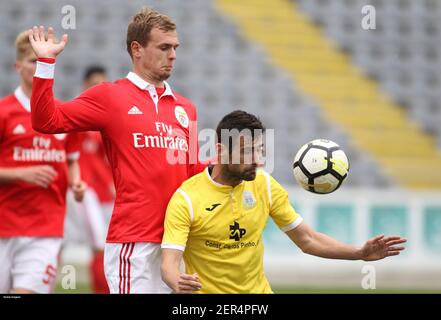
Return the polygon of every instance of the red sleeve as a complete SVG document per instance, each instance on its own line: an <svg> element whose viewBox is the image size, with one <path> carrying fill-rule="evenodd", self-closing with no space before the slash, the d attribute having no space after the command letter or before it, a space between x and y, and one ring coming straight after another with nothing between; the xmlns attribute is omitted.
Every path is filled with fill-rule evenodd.
<svg viewBox="0 0 441 320"><path fill-rule="evenodd" d="M209 164L209 162L198 162L197 164L191 165L190 171L189 176L190 174L190 177L199 173L203 171Z"/></svg>
<svg viewBox="0 0 441 320"><path fill-rule="evenodd" d="M37 64L37 70L33 80L33 86L31 99L32 125L35 130L45 133L59 133L73 131L101 130L108 122L110 116L108 110L108 84L102 84L94 87L86 91L78 97L71 101L62 103L58 103L54 101L53 88L53 76L55 59L43 59L39 58Z"/></svg>
<svg viewBox="0 0 441 320"><path fill-rule="evenodd" d="M3 140L3 136L4 138L5 132L4 134L6 124L5 119L2 113L0 111L0 144Z"/></svg>

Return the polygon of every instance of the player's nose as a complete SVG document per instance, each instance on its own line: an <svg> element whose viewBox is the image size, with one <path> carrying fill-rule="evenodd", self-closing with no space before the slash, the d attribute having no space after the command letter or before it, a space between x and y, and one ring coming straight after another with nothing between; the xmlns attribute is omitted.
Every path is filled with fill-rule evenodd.
<svg viewBox="0 0 441 320"><path fill-rule="evenodd" d="M170 48L172 49L170 50L168 58L172 60L175 60L176 58L176 50L174 48Z"/></svg>

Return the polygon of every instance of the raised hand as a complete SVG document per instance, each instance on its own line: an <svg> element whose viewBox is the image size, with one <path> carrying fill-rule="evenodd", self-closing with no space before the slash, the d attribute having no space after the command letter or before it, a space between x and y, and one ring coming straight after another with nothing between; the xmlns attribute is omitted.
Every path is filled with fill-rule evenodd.
<svg viewBox="0 0 441 320"><path fill-rule="evenodd" d="M401 246L395 246L406 242L407 240L398 236L391 236L385 237L384 235L380 235L375 237L368 240L364 245L361 250L362 259L366 261L370 261L379 260L391 256L399 255L401 251L406 248Z"/></svg>
<svg viewBox="0 0 441 320"><path fill-rule="evenodd" d="M59 42L56 41L54 29L50 26L46 34L44 26L39 27L35 26L28 31L29 39L32 47L38 59L39 58L55 58L58 54L62 52L64 48L68 41L68 37L67 34L64 34Z"/></svg>

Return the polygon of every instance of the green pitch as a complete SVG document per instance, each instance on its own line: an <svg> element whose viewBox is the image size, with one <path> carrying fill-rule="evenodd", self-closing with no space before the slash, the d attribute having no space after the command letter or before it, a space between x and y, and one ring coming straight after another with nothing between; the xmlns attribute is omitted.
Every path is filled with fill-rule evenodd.
<svg viewBox="0 0 441 320"><path fill-rule="evenodd" d="M289 287L283 288L279 287L274 287L273 289L275 293L282 294L432 294L441 294L441 289L437 290L415 289L385 289L365 290L358 288L314 288L308 287L304 288L300 287ZM76 289L66 290L62 288L60 283L58 283L55 289L55 293L62 294L87 293L92 293L90 287L87 283L81 283L77 284Z"/></svg>

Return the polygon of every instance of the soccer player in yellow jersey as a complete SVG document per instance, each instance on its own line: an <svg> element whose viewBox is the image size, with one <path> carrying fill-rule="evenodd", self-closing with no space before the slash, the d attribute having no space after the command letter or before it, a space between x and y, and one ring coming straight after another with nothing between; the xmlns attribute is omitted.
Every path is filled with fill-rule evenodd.
<svg viewBox="0 0 441 320"><path fill-rule="evenodd" d="M390 256L398 255L405 248L398 245L407 241L399 236L377 236L369 240L361 247L344 244L324 234L314 231L291 206L287 193L283 187L267 173L258 168L263 149L263 126L259 119L252 115L243 111L234 111L223 118L217 128L217 163L184 182L172 197L167 208L162 246L162 262L161 269L163 280L176 293L273 293L263 271L263 258L264 250L262 236L267 221L270 216L280 228L305 253L325 258L355 260L378 260ZM180 271L180 265L183 257L185 264L185 274ZM226 140L223 132L237 132L238 134L230 134ZM234 161L235 155L239 155L239 161Z"/></svg>

